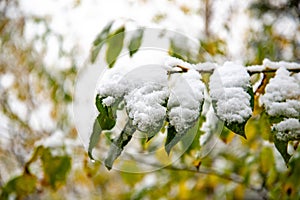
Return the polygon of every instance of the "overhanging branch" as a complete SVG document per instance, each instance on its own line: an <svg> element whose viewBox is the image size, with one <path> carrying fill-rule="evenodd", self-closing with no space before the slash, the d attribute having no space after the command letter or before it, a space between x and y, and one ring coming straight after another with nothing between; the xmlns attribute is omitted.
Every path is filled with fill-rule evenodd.
<svg viewBox="0 0 300 200"><path fill-rule="evenodd" d="M277 70L277 68L262 68L264 67L253 69L251 66L246 68L249 75L251 75L261 73L275 73ZM176 65L176 67L181 69L181 71L168 71L168 74L172 74L177 73L187 72L189 69L185 67L180 65ZM209 73L209 74L213 73L214 69L195 69L200 73ZM287 67L286 69L291 72L295 73L299 73L300 71L300 65L299 68L289 68Z"/></svg>

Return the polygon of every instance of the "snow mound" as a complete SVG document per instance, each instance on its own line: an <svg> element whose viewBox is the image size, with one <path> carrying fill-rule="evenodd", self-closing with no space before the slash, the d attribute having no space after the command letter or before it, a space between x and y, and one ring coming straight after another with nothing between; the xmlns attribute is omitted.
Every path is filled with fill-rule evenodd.
<svg viewBox="0 0 300 200"><path fill-rule="evenodd" d="M279 123L272 126L272 129L276 131L276 137L280 140L284 141L295 140L299 140L300 138L300 123L299 119L291 118L287 119L285 119Z"/></svg>
<svg viewBox="0 0 300 200"><path fill-rule="evenodd" d="M173 125L178 133L185 133L188 129L192 127L199 116L201 111L201 107L204 99L204 90L205 86L201 80L201 76L196 70L190 69L187 73L179 74L173 74L170 80L169 84L170 94L167 106L168 110L168 116L171 125Z"/></svg>
<svg viewBox="0 0 300 200"><path fill-rule="evenodd" d="M165 102L168 96L168 90L165 86L153 83L148 83L138 88L134 89L125 96L126 108L128 112L129 117L132 119L133 125L137 126L137 128L141 131L149 133L155 133L159 131L165 118L166 114L166 108L162 106Z"/></svg>
<svg viewBox="0 0 300 200"><path fill-rule="evenodd" d="M210 91L210 95L214 104L215 110L218 117L222 120L230 124L233 123L242 123L246 121L250 117L252 113L250 102L251 96L247 93L247 89L250 85L249 81L250 77L246 70L244 66L231 62L227 62L222 66L217 67L214 72L211 76L209 85Z"/></svg>
<svg viewBox="0 0 300 200"><path fill-rule="evenodd" d="M300 85L294 77L290 76L290 72L283 67L280 67L276 72L275 77L271 79L265 90L265 94L261 97L261 101L265 107L267 113L271 116L300 117Z"/></svg>

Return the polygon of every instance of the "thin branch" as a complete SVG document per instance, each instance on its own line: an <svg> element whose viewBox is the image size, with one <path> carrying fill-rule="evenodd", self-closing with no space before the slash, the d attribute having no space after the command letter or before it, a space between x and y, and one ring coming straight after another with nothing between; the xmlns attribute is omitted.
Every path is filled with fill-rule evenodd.
<svg viewBox="0 0 300 200"><path fill-rule="evenodd" d="M251 75L259 73L273 73L277 71L277 69L266 68L256 69L248 69L246 68L249 75ZM176 67L181 69L181 71L168 71L168 74L172 74L186 72L190 69L188 68L180 65L176 65ZM200 73L207 73L212 74L214 70L215 69L195 69ZM300 68L289 68L287 67L286 69L291 72L298 73L300 72Z"/></svg>
<svg viewBox="0 0 300 200"><path fill-rule="evenodd" d="M166 166L164 166L160 164L155 162L151 162L147 161L144 159L136 157L132 158L137 162L139 162L145 165L146 165L160 169L162 169L174 171L182 171L194 173L201 174L216 176L225 180L231 181L238 184L244 184L249 189L256 192L262 196L264 199L265 195L265 194L262 193L266 191L265 188L259 188L253 185L245 184L245 183L245 179L241 176L235 173L227 174L225 174L219 171L213 169L205 168L198 168L200 169L194 168L190 168L186 166L176 166L171 164Z"/></svg>
<svg viewBox="0 0 300 200"><path fill-rule="evenodd" d="M262 70L247 70L247 72L251 75L259 73L273 73L277 71L277 69L266 69ZM287 68L288 71L296 73L300 72L300 68L296 69L297 68L293 68L291 69Z"/></svg>

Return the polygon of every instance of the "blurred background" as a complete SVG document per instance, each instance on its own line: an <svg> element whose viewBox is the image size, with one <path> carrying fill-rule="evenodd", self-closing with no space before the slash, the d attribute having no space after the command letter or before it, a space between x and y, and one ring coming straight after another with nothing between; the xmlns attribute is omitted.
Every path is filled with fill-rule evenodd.
<svg viewBox="0 0 300 200"><path fill-rule="evenodd" d="M202 167L218 169L206 173L169 167L151 173L135 174L113 171L108 172L101 163L90 161L77 134L73 118L72 105L75 81L79 71L90 64L89 57L91 45L96 36L110 20L129 19L142 26L164 28L177 31L195 38L201 43L202 49L210 54L216 62L222 63L227 60L238 61L247 65L261 64L264 57L276 61L282 60L300 62L300 5L298 0L264 0L260 1L248 0L243 1L225 0L122 0L105 1L101 0L46 0L42 1L30 0L0 0L0 171L0 199L221 199L265 199L268 195L272 199L280 198L300 198L300 157L299 150L292 159L290 168L286 168L277 151L265 139L270 131L258 107L247 131L248 140L244 141L230 133L221 135L223 144L222 151L213 152L202 160L196 160L195 149L185 154L179 161L193 168ZM200 51L196 62L205 62Z"/></svg>

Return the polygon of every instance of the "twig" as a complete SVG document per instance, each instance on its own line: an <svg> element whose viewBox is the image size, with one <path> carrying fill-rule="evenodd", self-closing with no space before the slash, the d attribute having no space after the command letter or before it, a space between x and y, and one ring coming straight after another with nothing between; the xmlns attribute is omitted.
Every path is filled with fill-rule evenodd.
<svg viewBox="0 0 300 200"><path fill-rule="evenodd" d="M273 73L277 71L277 69L266 69L262 70L250 70L252 71L247 70L247 72L251 75L258 73ZM293 68L291 69L287 68L288 71L296 73L300 72L300 68L298 69Z"/></svg>
<svg viewBox="0 0 300 200"><path fill-rule="evenodd" d="M223 179L239 184L245 184L246 187L251 190L256 192L262 196L264 199L266 195L265 193L266 189L262 187L260 188L257 187L253 185L246 185L245 183L245 179L241 176L237 174L233 173L232 173L228 175L213 169L203 168L198 169L194 168L190 168L185 166L179 167L171 164L166 166L164 166L160 164L152 162L150 162L140 158L135 157L131 159L133 159L138 162L142 163L149 166L155 167L161 169L169 170L174 171L182 171L200 174L211 175L216 176Z"/></svg>
<svg viewBox="0 0 300 200"><path fill-rule="evenodd" d="M248 75L251 75L259 73L273 73L277 71L277 69L269 69L271 68L261 69L256 70L248 69L246 68L248 73L250 74ZM182 71L168 71L168 74L170 74L186 72L190 69L180 65L176 65L176 67L182 69ZM213 73L214 69L197 69L195 70L199 72L200 73L211 73L209 74ZM298 73L300 72L300 68L286 68L287 70L291 72Z"/></svg>

